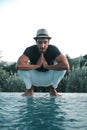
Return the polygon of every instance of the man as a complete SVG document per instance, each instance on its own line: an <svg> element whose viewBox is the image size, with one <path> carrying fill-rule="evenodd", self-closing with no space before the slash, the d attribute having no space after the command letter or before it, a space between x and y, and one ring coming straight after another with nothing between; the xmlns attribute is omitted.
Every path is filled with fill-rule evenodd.
<svg viewBox="0 0 87 130"><path fill-rule="evenodd" d="M32 85L38 86L42 86L46 87L50 85L51 86L53 86L50 89L50 94L54 96L58 96L60 95L56 90L57 86L64 76L66 72L69 68L69 64L66 58L59 50L56 46L52 45L49 44L51 37L49 37L49 35L46 29L39 29L37 32L36 37L34 37L35 41L36 41L36 45L33 45L25 49L24 53L19 58L17 62L16 67L20 76L24 82L26 86L27 91L22 95L27 96L28 96L33 94L34 90L33 91Z"/></svg>

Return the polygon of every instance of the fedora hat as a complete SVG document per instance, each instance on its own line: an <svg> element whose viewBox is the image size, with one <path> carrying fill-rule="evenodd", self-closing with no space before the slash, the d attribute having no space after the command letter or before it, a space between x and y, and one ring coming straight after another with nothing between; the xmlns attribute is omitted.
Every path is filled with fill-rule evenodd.
<svg viewBox="0 0 87 130"><path fill-rule="evenodd" d="M46 29L39 29L37 32L36 37L33 38L36 40L42 38L52 39L51 38L50 36L49 38L49 35Z"/></svg>

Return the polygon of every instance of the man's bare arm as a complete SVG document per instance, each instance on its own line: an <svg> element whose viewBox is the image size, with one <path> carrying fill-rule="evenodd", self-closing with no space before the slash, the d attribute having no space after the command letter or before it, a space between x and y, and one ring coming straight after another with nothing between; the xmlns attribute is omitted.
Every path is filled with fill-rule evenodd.
<svg viewBox="0 0 87 130"><path fill-rule="evenodd" d="M16 67L18 70L30 70L39 68L41 65L39 64L35 64L37 65L30 64L28 63L29 59L27 56L23 55L21 56L20 56L17 62Z"/></svg>
<svg viewBox="0 0 87 130"><path fill-rule="evenodd" d="M44 66L43 64L44 68L52 70L69 70L70 68L67 58L62 54L58 55L60 56L57 56L55 60L57 63L56 65L48 65L44 64Z"/></svg>

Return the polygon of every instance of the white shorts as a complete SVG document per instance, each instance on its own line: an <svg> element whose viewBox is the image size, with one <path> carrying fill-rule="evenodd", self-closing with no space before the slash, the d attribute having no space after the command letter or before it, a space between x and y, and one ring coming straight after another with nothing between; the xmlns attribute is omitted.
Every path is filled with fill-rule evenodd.
<svg viewBox="0 0 87 130"><path fill-rule="evenodd" d="M18 74L19 74L21 78L24 82L26 86L26 89L30 89L32 85L39 87L38 86L46 87L51 85L55 88L57 88L57 87L59 83L62 79L64 76L66 72L66 70L56 71L51 70L44 72L40 72L36 70L27 70L29 71L22 70L18 70Z"/></svg>

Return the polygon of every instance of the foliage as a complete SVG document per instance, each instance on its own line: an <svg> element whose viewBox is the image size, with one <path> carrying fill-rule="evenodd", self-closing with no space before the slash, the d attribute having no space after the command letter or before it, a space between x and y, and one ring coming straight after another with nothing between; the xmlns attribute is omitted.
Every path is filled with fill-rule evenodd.
<svg viewBox="0 0 87 130"><path fill-rule="evenodd" d="M0 70L1 75L0 76L0 88L2 92L21 92L25 91L25 85L24 84L19 77L20 76L18 76L15 74L7 75L7 72L4 71L5 73L1 73L1 72ZM3 70L1 71L3 72Z"/></svg>
<svg viewBox="0 0 87 130"><path fill-rule="evenodd" d="M8 66L8 64L5 68L4 64L5 65L7 64L4 62L0 62L0 91L3 92L21 92L25 91L25 86L23 82L21 80L17 74L18 73L14 73L16 72L15 66L15 63L11 65Z"/></svg>
<svg viewBox="0 0 87 130"><path fill-rule="evenodd" d="M0 66L0 91L2 91L2 89L6 87L7 81L7 77L8 79L9 74L4 71L6 70L3 70Z"/></svg>
<svg viewBox="0 0 87 130"><path fill-rule="evenodd" d="M87 67L83 66L83 67L76 70L70 73L67 79L66 80L66 90L64 91L69 92L87 92Z"/></svg>
<svg viewBox="0 0 87 130"><path fill-rule="evenodd" d="M12 92L21 92L25 91L25 85L24 84L19 77L19 76L16 75L16 74L12 74L8 77L7 82L7 91Z"/></svg>
<svg viewBox="0 0 87 130"><path fill-rule="evenodd" d="M15 67L16 65L16 63L12 63L12 64L5 66L7 65L3 66L4 71L5 69L7 73L8 71L10 75L12 72L13 74L18 72L17 71Z"/></svg>

